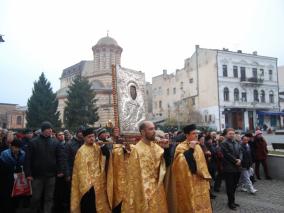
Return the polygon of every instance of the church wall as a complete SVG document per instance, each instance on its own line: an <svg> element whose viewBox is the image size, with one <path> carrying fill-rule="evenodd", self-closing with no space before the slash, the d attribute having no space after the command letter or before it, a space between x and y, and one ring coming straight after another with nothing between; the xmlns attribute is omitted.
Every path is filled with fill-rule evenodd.
<svg viewBox="0 0 284 213"><path fill-rule="evenodd" d="M117 45L116 41L114 41L109 37L103 37L93 48L92 46L93 54L93 61L84 61L84 65L79 67L81 75L87 78L94 88L93 88L96 93L96 97L97 101L96 104L99 108L98 113L100 118L98 122L95 123L95 126L105 126L110 119L114 124L114 115L112 103L113 103L111 90L112 86L112 64L116 65L121 63L121 58L122 48ZM67 76L69 77L61 78L61 91L60 95L58 99L59 100L58 111L60 111L60 118L63 122L63 113L65 105L64 91L63 88L67 88L72 82L72 76ZM104 42L99 42L102 40Z"/></svg>

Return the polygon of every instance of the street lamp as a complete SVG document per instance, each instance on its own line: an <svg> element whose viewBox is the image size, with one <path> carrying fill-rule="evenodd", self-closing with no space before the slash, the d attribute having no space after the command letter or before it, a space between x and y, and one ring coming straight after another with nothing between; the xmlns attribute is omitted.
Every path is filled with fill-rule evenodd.
<svg viewBox="0 0 284 213"><path fill-rule="evenodd" d="M0 42L5 42L5 40L1 37L3 36L5 36L0 34Z"/></svg>

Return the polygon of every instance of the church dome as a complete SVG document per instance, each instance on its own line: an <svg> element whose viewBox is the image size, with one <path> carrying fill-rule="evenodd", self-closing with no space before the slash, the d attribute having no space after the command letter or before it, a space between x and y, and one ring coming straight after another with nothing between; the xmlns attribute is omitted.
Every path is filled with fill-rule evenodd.
<svg viewBox="0 0 284 213"><path fill-rule="evenodd" d="M108 36L102 38L97 42L96 46L100 45L98 46L105 45L111 45L118 46L118 44L116 40Z"/></svg>

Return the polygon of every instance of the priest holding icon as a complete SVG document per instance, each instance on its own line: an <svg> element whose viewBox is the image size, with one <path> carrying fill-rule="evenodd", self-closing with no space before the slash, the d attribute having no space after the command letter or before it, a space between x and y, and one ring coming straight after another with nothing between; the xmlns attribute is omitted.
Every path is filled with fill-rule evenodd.
<svg viewBox="0 0 284 213"><path fill-rule="evenodd" d="M198 135L195 124L192 124L187 126L183 129L186 136L186 140L177 146L174 157L172 168L172 174L171 185L173 189L172 200L168 201L172 204L171 207L171 212L178 212L180 213L185 212L192 213L190 212L199 213L211 213L212 211L209 192L210 188L209 182L211 179L203 152L199 144L197 139Z"/></svg>

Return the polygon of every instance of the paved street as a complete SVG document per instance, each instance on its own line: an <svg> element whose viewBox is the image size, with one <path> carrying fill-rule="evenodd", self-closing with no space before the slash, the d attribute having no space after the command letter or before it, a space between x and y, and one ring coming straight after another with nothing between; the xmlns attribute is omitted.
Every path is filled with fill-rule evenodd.
<svg viewBox="0 0 284 213"><path fill-rule="evenodd" d="M238 191L236 194L236 203L241 204L237 211L230 210L227 206L227 197L225 191L225 182L222 183L222 188L221 192L217 193L216 192L217 198L212 202L214 213L226 213L230 212L251 213L284 213L284 182L276 180L268 181L270 180L258 180L255 184L255 188L259 190L256 195L252 195L245 192Z"/></svg>
<svg viewBox="0 0 284 213"><path fill-rule="evenodd" d="M251 195L245 192L236 192L236 201L240 206L237 211L231 211L227 206L227 197L225 193L224 181L222 184L222 188L221 192L215 194L218 196L215 200L212 200L213 210L214 213L226 213L230 212L243 213L284 213L284 181L280 181L274 180L270 181L266 180L260 180L255 183L255 187L259 190L256 195ZM29 211L21 209L17 213L24 213Z"/></svg>

